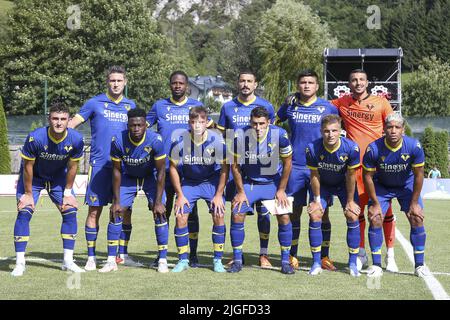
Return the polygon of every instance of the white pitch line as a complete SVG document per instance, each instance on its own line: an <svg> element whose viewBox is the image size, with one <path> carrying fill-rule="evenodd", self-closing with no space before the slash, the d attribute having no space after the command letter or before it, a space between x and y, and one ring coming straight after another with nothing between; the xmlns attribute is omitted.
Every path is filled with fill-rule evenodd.
<svg viewBox="0 0 450 320"><path fill-rule="evenodd" d="M450 297L445 290L438 280L432 275L423 278L425 282L432 294L435 300L450 300ZM397 227L396 230L396 237L402 246L406 253L411 263L414 265L414 257L413 248L409 241L408 242Z"/></svg>

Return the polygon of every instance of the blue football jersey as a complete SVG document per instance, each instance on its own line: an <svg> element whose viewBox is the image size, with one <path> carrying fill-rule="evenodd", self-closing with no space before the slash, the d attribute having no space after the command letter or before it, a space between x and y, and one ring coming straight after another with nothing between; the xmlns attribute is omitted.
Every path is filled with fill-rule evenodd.
<svg viewBox="0 0 450 320"><path fill-rule="evenodd" d="M424 166L425 157L420 142L413 138L404 135L402 141L398 147L394 149L387 145L384 137L380 138L369 144L363 158L363 166L366 171L376 171L373 180L387 187L402 187L413 184L414 176L411 168Z"/></svg>
<svg viewBox="0 0 450 320"><path fill-rule="evenodd" d="M157 131L162 137L164 143L166 154L169 154L170 149L172 142L176 141L183 131L189 129L189 112L192 107L204 106L200 101L190 98L186 98L181 102L177 102L170 98L167 98L156 101L147 115L147 121L150 127L157 123ZM210 122L213 121L208 118Z"/></svg>
<svg viewBox="0 0 450 320"><path fill-rule="evenodd" d="M258 140L254 135L254 131L250 126L244 127L242 131L238 131L234 143L234 153L240 166L242 174L244 180L250 180L251 182L263 184L271 183L277 180L281 177L282 169L282 163L279 157L288 157L292 155L292 147L287 132L283 129L274 125L270 125L267 129L266 134L262 139Z"/></svg>
<svg viewBox="0 0 450 320"><path fill-rule="evenodd" d="M232 130L240 129L249 125L250 125L250 116L251 112L254 108L259 106L263 107L267 109L269 113L270 122L273 123L275 119L275 112L273 106L266 100L259 97L255 97L254 101L247 102L243 102L237 97L232 100L224 104L221 109L217 127L222 130L229 129L234 129Z"/></svg>
<svg viewBox="0 0 450 320"><path fill-rule="evenodd" d="M118 134L122 131L127 129L127 112L131 109L136 107L135 103L131 100L123 96L117 100L112 99L107 93L98 95L88 100L82 107L79 113L76 116L84 122L90 119L91 134L92 138L91 143L90 165L111 166L110 154L111 140L113 135Z"/></svg>
<svg viewBox="0 0 450 320"><path fill-rule="evenodd" d="M338 109L325 99L317 98L316 100L310 103L302 105L281 105L277 113L277 117L281 122L288 121L291 133L291 142L295 151L293 155L293 165L303 168L306 168L306 162L305 149L308 143L311 143L321 137L321 121L324 115L333 114L338 115Z"/></svg>
<svg viewBox="0 0 450 320"><path fill-rule="evenodd" d="M219 133L208 129L206 132L206 136L203 141L196 143L192 140L190 132L188 131L179 138L178 141L173 142L170 151L170 161L178 166L184 180L199 182L203 182L217 178L221 169L221 165L226 159L226 149L225 142L222 135Z"/></svg>
<svg viewBox="0 0 450 320"><path fill-rule="evenodd" d="M337 146L332 151L326 148L323 143L323 139L319 138L312 143L308 144L305 151L306 155L307 166L312 170L318 170L321 185L334 186L345 185L345 175L348 169L356 168L360 166L360 153L358 145L354 142L346 138L340 138Z"/></svg>
<svg viewBox="0 0 450 320"><path fill-rule="evenodd" d="M54 139L50 134L49 127L41 127L31 132L27 137L24 145L21 151L21 158L29 160L34 160L33 175L47 181L52 181L56 175L66 174L67 168L67 164L69 160L76 161L80 160L83 154L83 149L84 145L82 135L75 130L68 128L64 136L59 140ZM21 174L23 170L23 162L20 169Z"/></svg>
<svg viewBox="0 0 450 320"><path fill-rule="evenodd" d="M164 150L164 145L161 136L155 132L148 129L140 142L136 143L130 138L129 131L127 130L122 131L121 134L113 136L111 143L111 160L121 162L122 173L132 177L141 178L153 175L155 168L155 160L163 159L167 156Z"/></svg>

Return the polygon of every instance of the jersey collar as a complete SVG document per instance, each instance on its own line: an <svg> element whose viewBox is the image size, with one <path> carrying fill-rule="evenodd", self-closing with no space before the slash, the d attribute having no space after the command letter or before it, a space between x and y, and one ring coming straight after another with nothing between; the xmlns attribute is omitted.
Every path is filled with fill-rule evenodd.
<svg viewBox="0 0 450 320"><path fill-rule="evenodd" d="M48 131L47 129L49 139L56 144L59 144L61 142L67 137L68 132L67 128L66 130L63 137L62 138L58 140L54 138L51 134L50 128L49 126Z"/></svg>
<svg viewBox="0 0 450 320"><path fill-rule="evenodd" d="M247 106L255 102L257 97L255 96L254 98L247 102L242 101L239 96L237 98L238 102L246 106Z"/></svg>
<svg viewBox="0 0 450 320"><path fill-rule="evenodd" d="M315 103L317 101L317 97L315 97L312 101L305 103L307 102L303 102L300 100L301 105L306 106L304 107L308 107Z"/></svg>
<svg viewBox="0 0 450 320"><path fill-rule="evenodd" d="M183 100L180 102L175 101L172 97L170 97L170 101L175 105L180 106L184 105L188 100L189 99L185 96Z"/></svg>
<svg viewBox="0 0 450 320"><path fill-rule="evenodd" d="M107 98L113 102L113 103L118 104L122 101L124 96L122 95L117 99L112 98L109 94L109 92L106 92L106 94Z"/></svg>
<svg viewBox="0 0 450 320"><path fill-rule="evenodd" d="M385 137L384 142L385 145L390 151L394 152L398 151L402 146L403 142L403 137L399 145L395 148L390 147L387 142Z"/></svg>
<svg viewBox="0 0 450 320"><path fill-rule="evenodd" d="M341 144L341 139L339 138L337 146L333 149L331 150L326 147L324 143L323 144L324 147L327 152L331 154L335 152L340 148Z"/></svg>
<svg viewBox="0 0 450 320"><path fill-rule="evenodd" d="M196 143L193 138L192 132L191 131L190 137L192 142L197 146L199 146L206 142L206 141L208 137L208 131L207 129L204 133L203 138L199 143Z"/></svg>
<svg viewBox="0 0 450 320"><path fill-rule="evenodd" d="M143 138L137 143L133 141L130 135L130 132L128 132L128 136L129 140L133 145L137 147L138 146L139 146L145 141L146 137L146 131L144 134Z"/></svg>

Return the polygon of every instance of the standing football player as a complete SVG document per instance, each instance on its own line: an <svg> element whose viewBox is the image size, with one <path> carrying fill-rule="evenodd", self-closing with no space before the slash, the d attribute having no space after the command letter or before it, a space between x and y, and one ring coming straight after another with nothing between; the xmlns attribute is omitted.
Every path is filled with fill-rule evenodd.
<svg viewBox="0 0 450 320"><path fill-rule="evenodd" d="M268 111L270 124L275 121L275 112L273 106L266 100L260 97L256 96L255 91L258 85L256 75L250 70L243 70L239 72L237 84L239 92L238 96L232 100L224 104L221 109L219 119L216 127L225 133L227 140L227 144L231 145L236 131L249 125L251 111L257 107L263 107ZM268 257L268 247L270 232L270 215L267 209L258 201L255 206L257 213L257 223L260 239L260 250L259 265L263 268L270 268L272 265ZM235 185L230 174L230 179L227 184L226 189L226 200L231 201L235 194ZM233 263L230 260L229 264Z"/></svg>
<svg viewBox="0 0 450 320"><path fill-rule="evenodd" d="M297 270L299 266L297 256L299 235L300 237L302 207L307 204L307 192L312 198L310 187L310 171L306 165L305 147L310 143L321 137L321 121L324 116L330 114L338 114L337 110L331 103L316 96L319 89L318 74L312 70L302 70L297 77L297 92L286 99L285 103L281 105L277 113L277 122L282 122L287 121L290 129L290 136L293 147L293 164L286 192L290 196L294 196L294 202L293 213L291 217L293 235L290 256L291 265ZM322 218L322 233L323 240L321 250L321 260L322 268L333 271L336 270L332 260L329 257L329 252L331 233L331 225L328 215L328 209L325 207L325 212Z"/></svg>
<svg viewBox="0 0 450 320"><path fill-rule="evenodd" d="M331 101L338 109L344 125L348 138L356 142L361 150L361 162L366 148L368 144L382 136L383 132L383 124L387 116L393 112L392 108L389 103L385 98L369 94L367 91L368 83L367 73L361 69L356 69L350 72L349 79L349 86L351 90L351 95L347 95ZM357 172L357 185L360 208L360 230L361 234L360 247L358 258L358 267L360 270L363 266L367 266L367 255L365 249L365 222L364 209L368 202L368 195L365 189L362 176L362 166ZM386 261L386 270L392 272L398 272L398 268L395 261L394 252L395 230L395 218L392 212L392 208L390 206L383 221L383 226L387 250Z"/></svg>

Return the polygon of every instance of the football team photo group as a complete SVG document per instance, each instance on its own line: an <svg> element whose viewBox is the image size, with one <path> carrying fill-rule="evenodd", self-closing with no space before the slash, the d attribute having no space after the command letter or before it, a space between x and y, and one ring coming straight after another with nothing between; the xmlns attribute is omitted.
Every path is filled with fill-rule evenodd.
<svg viewBox="0 0 450 320"><path fill-rule="evenodd" d="M27 245L33 242L31 219L40 219L38 205L41 191L45 190L61 215L62 269L75 273L121 273L122 266L151 268L147 272L182 273L200 266L198 250L211 251L212 259L205 272L243 274L249 262L248 232L256 232L259 236L258 268L271 270L265 278L274 277L277 271L291 278L299 272L320 278L326 272L339 270L351 277L380 278L384 272L399 273L394 253L396 237L396 217L408 221L414 262L411 273L420 278L432 276L424 258L427 235L424 224L425 211L421 195L424 178L425 156L420 141L405 135L406 121L399 112L394 111L386 98L368 93L369 76L363 68L349 71L348 83L351 93L330 101L318 97L319 77L314 70L299 70L296 82L296 92L287 96L282 106L275 106L257 95L258 80L253 70L245 69L236 74L237 96L222 105L217 121L202 102L189 97L188 75L182 71L173 71L166 81L172 95L157 101L151 106L139 106L124 94L128 79L125 67L112 65L105 73L106 92L88 99L74 116L66 102L58 99L51 102L48 114L48 124L29 133L21 149L22 160L17 186L17 216L13 228L15 263L9 273L14 277L33 277L33 270L27 270ZM157 245L157 254L150 257L153 262L144 264L128 253L129 242L140 241L139 236L131 240L133 215L140 214L135 207L137 197L144 196L154 229L149 231ZM85 138L77 128L84 123L89 123L91 135L88 181L84 204L75 195L74 184L85 149ZM344 261L333 261L330 251L332 226L329 213L332 207L337 208L346 227L345 242L347 257ZM300 232L302 215L306 217L311 261L306 271L299 267ZM207 221L211 238L210 248L199 248L200 224ZM97 259L98 237L107 237L107 261ZM279 249L277 259L269 247L270 237L278 239ZM401 212L393 213L394 201L398 202ZM101 215L109 217L107 225L102 225ZM230 248L230 255L223 255L226 247ZM73 258L77 241L77 260ZM86 221L80 226L77 216Z"/></svg>

